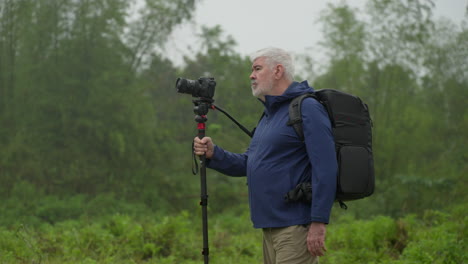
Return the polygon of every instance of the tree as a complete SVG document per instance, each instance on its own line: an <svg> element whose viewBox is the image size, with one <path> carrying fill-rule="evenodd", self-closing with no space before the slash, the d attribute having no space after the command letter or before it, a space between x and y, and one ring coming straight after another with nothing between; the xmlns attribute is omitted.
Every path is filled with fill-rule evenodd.
<svg viewBox="0 0 468 264"><path fill-rule="evenodd" d="M165 155L158 151L158 136L153 106L147 87L142 86L138 71L145 66L142 62L154 50L163 43L175 25L189 18L194 9L195 1L186 0L174 1L146 1L140 16L129 22L131 3L123 0L92 1L88 0L41 1L23 0L9 0L0 2L1 19L0 28L0 93L1 97L0 116L0 146L3 150L0 157L2 195L8 195L16 181L29 181L49 193L63 194L84 193L93 195L99 192L116 191L128 197L139 197L146 180L154 177L160 165L153 163Z"/></svg>
<svg viewBox="0 0 468 264"><path fill-rule="evenodd" d="M416 212L428 207L439 206L445 203L440 199L432 199L434 192L445 193L455 193L454 179L460 180L466 167L465 157L457 147L465 138L459 129L465 122L466 111L461 102L467 97L466 66L466 50L462 44L466 39L466 29L454 30L454 26L434 21L432 17L433 1L396 1L372 0L367 3L367 16L358 19L355 11L344 4L329 6L320 19L324 25L324 40L323 45L330 57L327 71L316 79L315 86L319 88L335 88L350 92L359 96L368 103L374 123L373 141L378 197L371 198L369 202L363 201L371 211L394 215L399 215L407 211ZM405 184L412 184L411 188L405 188ZM447 134L458 139L450 140Z"/></svg>

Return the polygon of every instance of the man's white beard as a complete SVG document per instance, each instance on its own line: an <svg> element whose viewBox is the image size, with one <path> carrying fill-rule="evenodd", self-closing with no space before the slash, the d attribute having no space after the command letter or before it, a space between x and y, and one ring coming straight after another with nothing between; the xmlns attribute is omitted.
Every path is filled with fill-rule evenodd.
<svg viewBox="0 0 468 264"><path fill-rule="evenodd" d="M267 83L262 84L264 85L258 84L257 84L256 88L252 85L251 87L253 96L258 97L256 98L264 99L265 95L267 95L273 88L273 80L271 80ZM251 82L255 82L253 79Z"/></svg>

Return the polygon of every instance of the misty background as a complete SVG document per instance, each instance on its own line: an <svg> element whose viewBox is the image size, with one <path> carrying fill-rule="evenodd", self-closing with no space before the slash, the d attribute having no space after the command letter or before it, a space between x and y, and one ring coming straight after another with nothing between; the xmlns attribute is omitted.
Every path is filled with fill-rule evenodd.
<svg viewBox="0 0 468 264"><path fill-rule="evenodd" d="M0 263L199 263L201 242L200 191L199 175L193 175L192 139L197 134L191 95L176 93L175 82L178 77L196 79L202 76L214 77L217 82L215 102L248 128L254 129L264 107L251 94L249 75L251 64L246 54L267 46L277 46L293 52L299 67L296 80L307 79L315 89L333 88L357 95L368 104L373 122L373 146L375 163L376 191L371 197L349 203L346 211L335 206L327 234L328 253L321 263L466 263L467 168L468 30L467 3L463 1L403 0L333 1L284 1L106 0L0 0L0 200ZM210 244L214 263L259 263L261 259L261 232L252 228L249 220L246 178L229 177L208 169ZM249 138L219 111L209 111L206 133L225 149L241 153L248 147Z"/></svg>

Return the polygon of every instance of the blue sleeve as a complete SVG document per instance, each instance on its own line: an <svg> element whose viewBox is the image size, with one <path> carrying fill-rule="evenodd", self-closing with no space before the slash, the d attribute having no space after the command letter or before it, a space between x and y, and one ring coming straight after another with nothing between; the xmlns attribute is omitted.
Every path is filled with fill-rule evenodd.
<svg viewBox="0 0 468 264"><path fill-rule="evenodd" d="M243 154L239 154L230 152L223 149L215 145L214 153L211 159L207 160L207 167L218 171L224 174L231 176L246 176L247 158L247 152Z"/></svg>
<svg viewBox="0 0 468 264"><path fill-rule="evenodd" d="M312 170L311 185L312 183L312 204L311 211L312 221L317 222L328 223L336 193L338 164L337 163L334 139L330 120L324 107L319 102L312 98L306 98L302 104L302 109L303 127L306 147Z"/></svg>

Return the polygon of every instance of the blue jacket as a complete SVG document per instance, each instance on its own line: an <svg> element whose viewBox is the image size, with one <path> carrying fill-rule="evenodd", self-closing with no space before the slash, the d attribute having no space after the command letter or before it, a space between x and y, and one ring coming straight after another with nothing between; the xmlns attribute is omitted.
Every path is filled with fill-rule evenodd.
<svg viewBox="0 0 468 264"><path fill-rule="evenodd" d="M247 176L249 191L249 201L251 213L251 219L255 228L281 227L319 222L328 223L331 210L335 197L336 187L337 163L333 138L330 121L323 106L313 98L304 99L302 106L303 126L305 138L305 142L301 142L293 128L287 125L289 104L292 99L304 93L313 91L306 81L300 83L294 81L282 96L266 96L264 104L265 108L265 114L258 125L249 147L245 153L241 154L232 153L216 146L212 158L207 162L207 166L220 172L232 176ZM312 180L312 204L307 204L302 202L288 203L284 200L284 195L298 184L308 180Z"/></svg>

